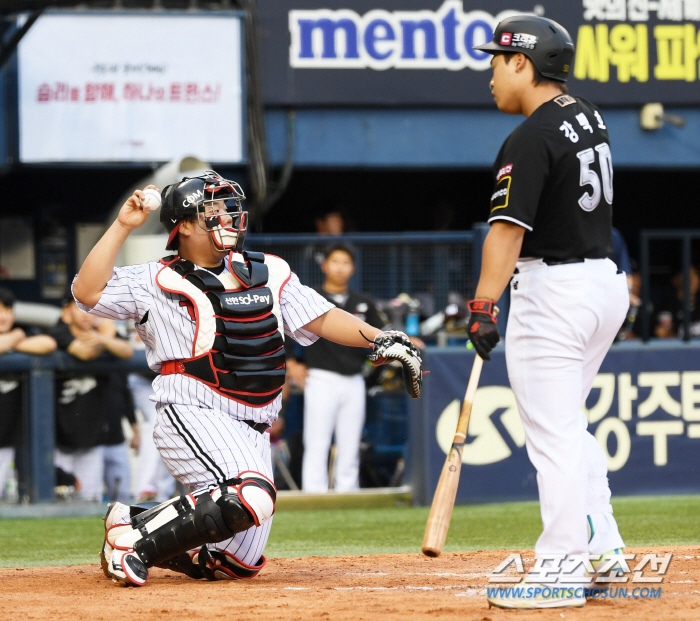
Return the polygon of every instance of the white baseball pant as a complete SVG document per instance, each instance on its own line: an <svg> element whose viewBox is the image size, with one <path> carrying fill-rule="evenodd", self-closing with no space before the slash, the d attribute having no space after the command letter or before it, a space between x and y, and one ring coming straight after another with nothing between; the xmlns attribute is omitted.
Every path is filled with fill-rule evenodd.
<svg viewBox="0 0 700 621"><path fill-rule="evenodd" d="M11 467L15 457L15 449L12 447L0 447L0 498L3 498L6 490L7 482L10 476Z"/></svg>
<svg viewBox="0 0 700 621"><path fill-rule="evenodd" d="M116 500L125 504L129 504L132 498L131 489L131 472L127 444L123 442L119 444L102 446L104 474L104 483L106 487L107 497L111 500Z"/></svg>
<svg viewBox="0 0 700 621"><path fill-rule="evenodd" d="M153 434L155 422L157 416L156 405L149 397L153 392L152 384L149 380L137 374L129 374L128 379L135 406L141 410L143 417L143 421L140 426L141 432L138 460L136 489L138 498L153 494L157 502L162 502L173 496L175 488L175 480L168 471L153 440Z"/></svg>
<svg viewBox="0 0 700 621"><path fill-rule="evenodd" d="M241 473L247 471L257 472L273 480L269 434L257 432L245 423L217 410L192 406L160 404L153 437L164 463L172 475L192 492L203 489L213 489L226 480L235 478ZM233 538L214 544L206 544L209 549L222 551L234 556L241 562L251 566L257 563L264 551L269 535L273 517L260 527L253 527L237 534Z"/></svg>
<svg viewBox="0 0 700 621"><path fill-rule="evenodd" d="M359 454L361 437L365 419L366 400L364 378L360 374L348 376L321 369L309 369L304 390L304 453L302 467L302 491L322 494L328 491L328 458L334 431L337 452L336 456L334 490L343 492L359 488Z"/></svg>
<svg viewBox="0 0 700 621"><path fill-rule="evenodd" d="M80 499L93 502L102 502L103 492L103 474L104 470L103 455L103 446L98 446L93 448L77 450L69 453L56 449L54 460L54 464L66 472L74 475L78 481L80 489L77 495Z"/></svg>
<svg viewBox="0 0 700 621"><path fill-rule="evenodd" d="M607 258L563 265L548 266L540 260L518 261L518 272L511 281L511 301L506 338L506 355L509 378L521 415L529 458L537 470L537 474L543 529L535 548L537 554L601 554L624 545L612 514L605 453L587 429L587 422L582 407L602 362L625 317L629 304L625 273L616 274L616 265ZM589 545L587 515L591 516L596 534Z"/></svg>

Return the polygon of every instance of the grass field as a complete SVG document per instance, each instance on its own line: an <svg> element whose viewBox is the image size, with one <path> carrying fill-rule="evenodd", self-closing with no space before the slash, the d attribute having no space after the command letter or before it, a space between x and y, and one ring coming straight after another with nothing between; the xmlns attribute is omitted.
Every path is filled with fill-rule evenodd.
<svg viewBox="0 0 700 621"><path fill-rule="evenodd" d="M397 508L351 509L324 511L289 511L277 513L266 553L269 558L280 557L327 556L411 552L419 551L428 514L428 508ZM98 518L65 518L61 519L0 519L0 567L94 564L98 562L97 554L103 534L102 521ZM700 496L620 497L613 504L618 524L628 546L667 545L700 545ZM529 549L533 547L541 528L538 503L521 503L455 507L445 551L489 549Z"/></svg>

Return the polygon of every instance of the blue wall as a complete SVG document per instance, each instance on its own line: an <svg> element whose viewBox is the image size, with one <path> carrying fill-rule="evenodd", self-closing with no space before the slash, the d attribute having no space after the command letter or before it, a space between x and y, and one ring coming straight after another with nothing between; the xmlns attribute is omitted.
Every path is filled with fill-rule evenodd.
<svg viewBox="0 0 700 621"><path fill-rule="evenodd" d="M297 111L295 121L294 164L301 167L402 167L411 168L490 167L504 139L524 118L505 115L495 110L355 109L318 109ZM616 109L603 111L609 130L615 166L619 168L700 168L700 109L675 109L666 111L684 116L688 124L682 130L668 125L654 132L645 132L639 128L639 109ZM266 115L270 157L273 164L278 165L284 161L286 138L286 113L281 110L269 110Z"/></svg>
<svg viewBox="0 0 700 621"><path fill-rule="evenodd" d="M659 340L648 344L630 342L613 345L605 358L587 401L589 428L609 456L609 480L612 493L621 495L679 493L699 493L700 486L700 343ZM524 432L507 376L504 347L499 345L483 368L472 411L456 503L537 499L536 473L527 456ZM421 400L411 401L410 440L410 470L415 504L430 505L456 426L461 404L475 354L459 348L440 349L427 347L422 357L429 374L425 377Z"/></svg>

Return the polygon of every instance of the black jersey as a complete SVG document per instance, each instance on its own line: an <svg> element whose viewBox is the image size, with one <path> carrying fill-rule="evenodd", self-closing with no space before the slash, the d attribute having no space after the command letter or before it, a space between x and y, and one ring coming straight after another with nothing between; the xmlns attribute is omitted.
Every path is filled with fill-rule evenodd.
<svg viewBox="0 0 700 621"><path fill-rule="evenodd" d="M15 446L19 438L22 409L22 389L20 376L4 375L0 379L0 448Z"/></svg>
<svg viewBox="0 0 700 621"><path fill-rule="evenodd" d="M611 229L612 225L613 173L607 128L598 109L586 100L565 94L543 104L510 134L502 146L494 166L496 185L491 200L489 223L500 220L512 222L526 228L520 257L540 257L557 261L575 258L606 258L612 253Z"/></svg>
<svg viewBox="0 0 700 621"><path fill-rule="evenodd" d="M309 368L321 369L335 372L342 375L353 375L361 372L367 357L367 352L366 348L344 346L322 338L305 348L304 356L306 363ZM340 308L356 316L363 321L377 328L381 328L384 323L381 319L374 303L370 298L352 290L348 290L346 294L340 295L332 295L321 288L316 290L325 298Z"/></svg>

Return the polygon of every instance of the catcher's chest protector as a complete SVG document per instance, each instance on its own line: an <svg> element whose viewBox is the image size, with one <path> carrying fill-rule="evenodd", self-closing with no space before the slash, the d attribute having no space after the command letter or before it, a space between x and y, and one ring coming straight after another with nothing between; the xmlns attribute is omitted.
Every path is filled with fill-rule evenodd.
<svg viewBox="0 0 700 621"><path fill-rule="evenodd" d="M162 362L161 375L177 373L197 379L224 396L254 407L260 407L273 401L280 393L285 380L285 355L280 302L280 291L291 275L290 267L281 259L261 253L244 251L241 255L230 253L230 270L225 270L219 276L195 267L193 263L175 256L168 256L160 261L165 265L156 276L156 283L162 290L182 296L181 305L186 305L192 319L197 324L192 350L192 358Z"/></svg>

